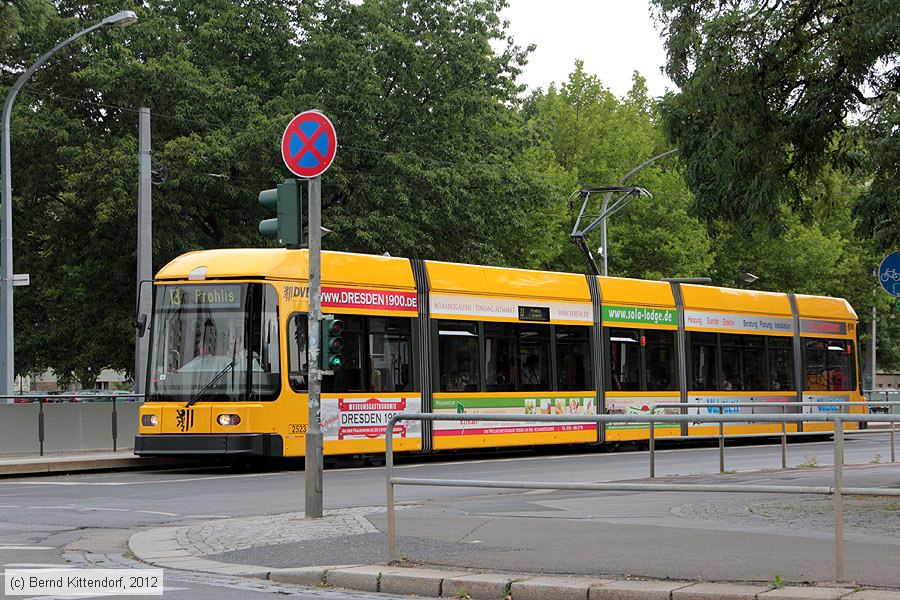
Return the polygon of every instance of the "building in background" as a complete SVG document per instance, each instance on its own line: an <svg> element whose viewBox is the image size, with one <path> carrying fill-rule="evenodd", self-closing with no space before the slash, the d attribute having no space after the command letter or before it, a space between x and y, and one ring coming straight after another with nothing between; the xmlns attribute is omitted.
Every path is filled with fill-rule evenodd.
<svg viewBox="0 0 900 600"><path fill-rule="evenodd" d="M879 390L884 389L895 389L900 390L900 371L880 371L876 373L876 384L875 389Z"/></svg>
<svg viewBox="0 0 900 600"><path fill-rule="evenodd" d="M35 376L16 377L15 390L21 392L44 391L79 391L83 388L77 381L64 388L59 384L57 376L53 371L49 369L43 373ZM133 387L133 382L127 378L125 373L109 369L105 369L100 372L94 389L105 390L118 390L125 389L130 391Z"/></svg>

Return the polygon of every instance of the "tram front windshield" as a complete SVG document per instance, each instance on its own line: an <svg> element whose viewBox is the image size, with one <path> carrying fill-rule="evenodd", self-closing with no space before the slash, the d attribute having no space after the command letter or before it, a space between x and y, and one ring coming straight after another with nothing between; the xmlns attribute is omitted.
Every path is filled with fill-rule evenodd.
<svg viewBox="0 0 900 600"><path fill-rule="evenodd" d="M279 390L279 360L277 294L271 285L242 283L236 284L156 285L147 396L148 401L201 402L217 401L270 400L275 398Z"/></svg>

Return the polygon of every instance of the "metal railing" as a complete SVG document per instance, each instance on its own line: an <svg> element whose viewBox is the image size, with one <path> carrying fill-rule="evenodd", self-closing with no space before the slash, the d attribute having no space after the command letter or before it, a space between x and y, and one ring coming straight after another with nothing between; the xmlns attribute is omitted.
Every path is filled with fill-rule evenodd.
<svg viewBox="0 0 900 600"><path fill-rule="evenodd" d="M802 416L815 413L787 413L787 407L813 407L820 408L824 406L844 407L851 406L869 406L888 407L888 413L900 414L900 401L818 401L816 402L740 402L684 403L660 403L648 406L648 412L655 414L658 409L677 409L684 408L713 409L718 408L720 414L725 414L726 409L732 410L750 407L751 413L739 413L752 415L772 413L754 413L753 408L781 408L781 414L791 414ZM664 436L667 441L684 440L718 439L719 457L719 473L725 473L725 440L768 437L772 437L773 433L734 434L726 436L723 422L719 422L718 435L712 436L688 435ZM781 448L781 469L787 469L787 441L789 436L798 436L821 435L822 431L806 432L799 431L793 432L787 431L787 422L783 420L780 434ZM649 427L650 477L655 477L656 427ZM889 430L891 463L896 463L896 422L891 421ZM883 430L858 429L845 431L845 435L854 435L876 433L884 433Z"/></svg>
<svg viewBox="0 0 900 600"><path fill-rule="evenodd" d="M825 422L834 424L834 485L830 487L821 486L726 484L623 483L611 482L598 483L470 480L395 477L394 471L393 434L395 425L400 421L458 421L462 418L458 414L398 413L389 420L385 433L388 541L388 555L391 562L398 560L394 487L398 485L419 486L598 491L681 492L737 492L742 493L830 495L834 497L835 517L835 581L844 581L844 524L843 495L848 494L863 496L900 496L900 489L845 487L843 481L844 449L844 422L894 422L900 419L900 415L834 414L778 414L648 415L543 415L465 414L466 421L542 423L595 423L598 427L610 423L648 423L652 432L656 423L745 423L749 421L761 423L778 423Z"/></svg>
<svg viewBox="0 0 900 600"><path fill-rule="evenodd" d="M137 421L137 410L144 395L129 393L116 394L78 393L55 394L51 393L30 393L28 394L0 395L0 416L6 411L11 416L1 425L18 431L18 437L25 445L21 447L6 447L0 438L0 453L35 451L32 445L36 440L39 456L45 456L45 446L52 441L56 443L54 449L61 451L102 449L111 447L114 452L118 450L120 434L120 408L128 407L125 418L131 426L125 428L127 433L135 430ZM105 407L109 407L110 426L107 434L103 432L104 428L93 419L101 416ZM57 433L57 440L48 435L48 413L61 423L53 422L52 430ZM34 431L35 439L30 437L29 431ZM70 414L56 415L57 411Z"/></svg>
<svg viewBox="0 0 900 600"><path fill-rule="evenodd" d="M888 389L879 389L877 390L863 390L862 394L870 405L882 405L888 403L892 403L897 404L900 400L900 390ZM898 412L899 407L894 405L892 412Z"/></svg>

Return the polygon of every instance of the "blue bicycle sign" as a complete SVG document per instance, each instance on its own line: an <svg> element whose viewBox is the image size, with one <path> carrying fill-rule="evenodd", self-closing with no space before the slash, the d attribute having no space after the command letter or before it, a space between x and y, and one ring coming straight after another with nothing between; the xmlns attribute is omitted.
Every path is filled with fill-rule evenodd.
<svg viewBox="0 0 900 600"><path fill-rule="evenodd" d="M893 252L884 258L880 264L879 273L879 279L883 288L889 293L896 297L900 297L900 252Z"/></svg>

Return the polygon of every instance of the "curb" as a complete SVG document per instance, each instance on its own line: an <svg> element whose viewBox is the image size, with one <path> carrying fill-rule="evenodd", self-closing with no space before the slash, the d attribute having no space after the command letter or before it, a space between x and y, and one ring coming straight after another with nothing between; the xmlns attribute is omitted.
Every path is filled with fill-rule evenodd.
<svg viewBox="0 0 900 600"><path fill-rule="evenodd" d="M125 469L139 469L153 467L181 465L191 464L175 458L159 457L144 457L129 456L125 457L98 457L88 458L70 457L48 458L34 458L14 460L0 460L0 478L27 475L44 475L58 473L62 474L76 472Z"/></svg>
<svg viewBox="0 0 900 600"><path fill-rule="evenodd" d="M472 600L543 600L550 598L557 600L891 600L900 600L900 590L861 589L852 587L837 587L787 586L776 588L768 584L694 582L690 581L601 579L578 576L554 576L539 574L479 573L457 569L426 568L378 564L370 565L344 565L274 569L266 566L238 565L208 560L193 555L183 548L175 537L181 527L167 527L139 531L129 538L128 547L138 560L157 567L270 580L277 583L317 587L336 587L366 592L421 596L427 598L468 598Z"/></svg>

